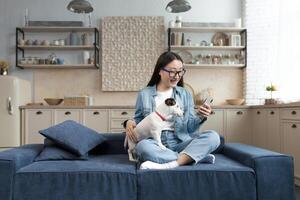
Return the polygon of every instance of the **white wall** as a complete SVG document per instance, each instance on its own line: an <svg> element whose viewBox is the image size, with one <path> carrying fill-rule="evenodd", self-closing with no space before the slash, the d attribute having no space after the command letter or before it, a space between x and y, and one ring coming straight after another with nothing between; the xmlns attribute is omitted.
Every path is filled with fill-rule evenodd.
<svg viewBox="0 0 300 200"><path fill-rule="evenodd" d="M33 71L29 70L22 70L14 67L15 63L15 28L23 25L23 17L25 8L29 8L29 15L31 20L71 20L76 21L84 19L82 15L69 12L66 7L69 2L68 0L21 0L0 0L0 59L9 60L12 65L12 75L13 75L33 81ZM169 20L174 20L176 14L166 13L165 8L169 0L111 0L105 1L97 0L90 0L90 1L94 8L92 15L94 25L99 25L100 19L104 16L164 16L166 25ZM183 18L183 21L212 22L233 22L234 18L241 18L241 0L190 0L193 9L188 12L180 14ZM102 103L106 102L101 100L114 97L121 99L128 99L124 104L133 104L135 101L135 97L136 93L101 93L100 88L98 92L102 99L95 102ZM41 95L35 94L36 101L38 100ZM51 88L49 88L49 95L53 95L55 93L51 92ZM190 79L187 75L186 80ZM195 82L195 80L191 80L190 82Z"/></svg>

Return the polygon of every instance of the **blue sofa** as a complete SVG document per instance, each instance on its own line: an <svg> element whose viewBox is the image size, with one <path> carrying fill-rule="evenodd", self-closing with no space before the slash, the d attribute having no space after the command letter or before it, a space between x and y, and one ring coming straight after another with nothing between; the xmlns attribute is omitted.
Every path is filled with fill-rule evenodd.
<svg viewBox="0 0 300 200"><path fill-rule="evenodd" d="M135 163L128 161L127 153L123 148L124 134L105 134L108 140L94 149L90 153L89 160L70 160L33 162L34 158L38 155L43 148L43 144L37 144L27 145L9 150L0 153L0 200L7 200L180 200L184 199L193 200L295 200L294 189L293 158L287 155L273 152L247 145L235 143L227 143L216 152L216 164L200 164L180 167L169 170L139 170Z"/></svg>

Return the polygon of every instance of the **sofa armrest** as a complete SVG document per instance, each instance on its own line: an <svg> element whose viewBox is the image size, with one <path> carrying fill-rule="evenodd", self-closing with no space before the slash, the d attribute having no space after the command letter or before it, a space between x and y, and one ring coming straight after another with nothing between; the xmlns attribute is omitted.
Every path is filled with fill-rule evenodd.
<svg viewBox="0 0 300 200"><path fill-rule="evenodd" d="M11 200L12 198L13 185L14 179L14 175L17 170L31 163L32 163L36 156L40 153L43 148L43 144L32 144L30 145L26 145L8 150L1 152L0 153L0 199L3 200Z"/></svg>
<svg viewBox="0 0 300 200"><path fill-rule="evenodd" d="M257 200L278 200L282 199L289 200L295 200L294 185L294 174L293 157L291 156L274 152L264 149L248 145L236 143L228 143L224 145L222 153L227 156L255 170L256 177Z"/></svg>

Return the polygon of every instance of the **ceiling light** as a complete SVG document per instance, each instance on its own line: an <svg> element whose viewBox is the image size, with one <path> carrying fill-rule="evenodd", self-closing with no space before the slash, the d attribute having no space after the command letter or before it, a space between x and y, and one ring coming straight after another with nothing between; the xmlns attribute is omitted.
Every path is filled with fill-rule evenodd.
<svg viewBox="0 0 300 200"><path fill-rule="evenodd" d="M89 2L85 0L73 0L68 4L67 9L69 10L76 13L89 13L93 11L93 8Z"/></svg>
<svg viewBox="0 0 300 200"><path fill-rule="evenodd" d="M185 12L191 9L191 6L189 2L184 0L174 0L170 2L169 2L167 6L166 7L166 11L170 12L171 13L176 13Z"/></svg>

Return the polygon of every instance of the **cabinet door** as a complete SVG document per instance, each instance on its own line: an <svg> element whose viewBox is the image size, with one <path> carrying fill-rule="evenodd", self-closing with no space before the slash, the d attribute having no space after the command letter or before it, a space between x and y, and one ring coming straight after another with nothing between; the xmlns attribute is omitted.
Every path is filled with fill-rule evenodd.
<svg viewBox="0 0 300 200"><path fill-rule="evenodd" d="M108 131L108 120L109 116L108 114L108 110L94 109L96 110L84 110L83 113L83 124L88 127L97 131L101 133L107 133Z"/></svg>
<svg viewBox="0 0 300 200"><path fill-rule="evenodd" d="M225 136L224 133L224 116L223 118L224 111L222 110L218 110L214 109L212 113L200 128L200 131L209 130L214 130L218 133L223 136Z"/></svg>
<svg viewBox="0 0 300 200"><path fill-rule="evenodd" d="M279 152L281 151L280 144L280 132L279 113L279 109L275 109L275 108L273 109L268 109L266 113L266 117L267 123L266 122L267 127L266 136L267 134L266 147L266 148L270 150Z"/></svg>
<svg viewBox="0 0 300 200"><path fill-rule="evenodd" d="M81 117L81 112L83 111L76 109L58 109L60 110L55 110L55 124L57 124L63 122L67 120L72 120L77 122L80 123L82 122Z"/></svg>
<svg viewBox="0 0 300 200"><path fill-rule="evenodd" d="M225 131L226 136L226 140L229 142L236 142L250 144L252 143L251 138L251 120L250 111L243 109L231 109L226 111L226 133Z"/></svg>
<svg viewBox="0 0 300 200"><path fill-rule="evenodd" d="M43 110L33 109L28 109L30 110L25 110L25 144L38 143L43 143L44 138L40 133L39 135L38 131L49 127L54 124L53 123L52 116L52 112L51 110L47 110L41 109Z"/></svg>
<svg viewBox="0 0 300 200"><path fill-rule="evenodd" d="M253 127L252 131L253 139L253 145L263 148L265 148L267 143L267 136L266 132L267 128L266 123L267 122L266 117L266 110L264 109L255 109L251 111L253 112L252 113L253 119L252 117Z"/></svg>
<svg viewBox="0 0 300 200"><path fill-rule="evenodd" d="M124 129L122 124L124 121L128 119L132 119L134 116L135 110L133 109L111 109L110 112L110 132L115 133L124 132Z"/></svg>
<svg viewBox="0 0 300 200"><path fill-rule="evenodd" d="M299 149L300 133L300 122L285 122L281 123L282 127L281 127L283 138L283 151L284 153L292 155L294 158L294 171L295 175L299 180L300 176L300 153Z"/></svg>

